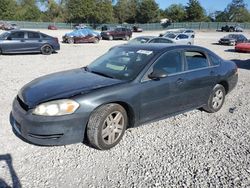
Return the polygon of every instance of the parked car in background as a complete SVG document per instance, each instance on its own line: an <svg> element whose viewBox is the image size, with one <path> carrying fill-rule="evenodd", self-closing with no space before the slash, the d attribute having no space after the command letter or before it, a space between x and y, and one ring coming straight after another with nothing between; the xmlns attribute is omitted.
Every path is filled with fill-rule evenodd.
<svg viewBox="0 0 250 188"><path fill-rule="evenodd" d="M45 55L49 55L54 52L60 50L60 46L58 40L58 38L47 35L43 33L33 31L23 30L11 30L13 31L8 31L1 34L0 37L0 54L19 53L41 53Z"/></svg>
<svg viewBox="0 0 250 188"><path fill-rule="evenodd" d="M92 30L93 29L86 28L82 28L84 29L77 29L69 33L67 33L62 37L63 41L63 42L71 44L74 43L98 43L101 39L101 37L99 33Z"/></svg>
<svg viewBox="0 0 250 188"><path fill-rule="evenodd" d="M132 27L133 31L134 32L143 32L143 29L138 26L134 26Z"/></svg>
<svg viewBox="0 0 250 188"><path fill-rule="evenodd" d="M80 23L78 24L74 24L73 27L75 29L80 29L89 28L84 24Z"/></svg>
<svg viewBox="0 0 250 188"><path fill-rule="evenodd" d="M156 37L154 36L142 36L134 38L131 40L127 42L130 44L135 44L148 43L148 41L149 41L154 38Z"/></svg>
<svg viewBox="0 0 250 188"><path fill-rule="evenodd" d="M5 22L4 21L1 25L1 29L4 30L10 30L19 29L19 27L15 24L12 23L12 24Z"/></svg>
<svg viewBox="0 0 250 188"><path fill-rule="evenodd" d="M193 34L195 37L195 31L191 29L180 28L178 29L170 29L165 31L165 33L160 34L159 37L165 36L166 35L170 33L174 33L177 34L181 33L188 34Z"/></svg>
<svg viewBox="0 0 250 188"><path fill-rule="evenodd" d="M128 40L132 37L132 33L131 29L123 27L115 27L117 28L113 28L106 31L102 31L101 34L102 39L109 39L107 40L120 39Z"/></svg>
<svg viewBox="0 0 250 188"><path fill-rule="evenodd" d="M48 29L51 30L58 30L58 28L54 25L48 25Z"/></svg>
<svg viewBox="0 0 250 188"><path fill-rule="evenodd" d="M221 29L222 32L243 32L243 28L242 28L239 26L232 26L224 25L226 26L222 26Z"/></svg>
<svg viewBox="0 0 250 188"><path fill-rule="evenodd" d="M179 33L181 34L175 33L169 33L163 36L163 37L167 38L173 41L174 43L179 44L185 44L190 45L194 44L194 34L189 34Z"/></svg>
<svg viewBox="0 0 250 188"><path fill-rule="evenodd" d="M236 26L235 28L235 32L243 32L243 28L239 26Z"/></svg>
<svg viewBox="0 0 250 188"><path fill-rule="evenodd" d="M1 21L0 22L0 29L3 30L3 27L5 22Z"/></svg>
<svg viewBox="0 0 250 188"><path fill-rule="evenodd" d="M248 40L244 35L240 34L230 34L225 36L219 40L219 44L226 45L236 45L238 43L248 42Z"/></svg>
<svg viewBox="0 0 250 188"><path fill-rule="evenodd" d="M176 43L171 39L163 37L156 37L148 41L148 43Z"/></svg>
<svg viewBox="0 0 250 188"><path fill-rule="evenodd" d="M13 130L17 135L30 143L42 145L64 145L88 140L91 145L101 150L107 150L118 144L122 138L126 129L194 109L203 109L208 112L213 113L218 111L222 108L226 95L236 86L238 78L237 67L234 62L224 60L209 50L196 46L156 44L137 44L135 45L122 45L111 48L107 53L97 59L86 67L56 73L38 78L25 85L18 93L13 102L10 120Z"/></svg>
<svg viewBox="0 0 250 188"><path fill-rule="evenodd" d="M245 42L247 43L240 43L236 44L235 49L236 52L248 52L249 54L250 50L250 42Z"/></svg>

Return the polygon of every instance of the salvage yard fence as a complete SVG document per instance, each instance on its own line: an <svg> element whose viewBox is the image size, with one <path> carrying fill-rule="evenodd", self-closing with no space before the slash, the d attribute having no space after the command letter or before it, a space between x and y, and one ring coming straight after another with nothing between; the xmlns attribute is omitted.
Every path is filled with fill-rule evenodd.
<svg viewBox="0 0 250 188"><path fill-rule="evenodd" d="M103 25L108 25L106 26L113 27L119 25L125 26L128 27L132 27L135 25L141 27L144 31L151 30L162 30L166 29L183 28L188 28L198 30L217 30L226 25L232 26L236 26L236 25L241 27L244 29L250 29L250 23L245 23L225 22L177 22L175 23L168 23L162 24L158 23L138 24L90 24L86 23L85 25L92 27L95 29L100 30ZM20 28L35 29L44 29L48 28L48 25L54 25L60 29L73 29L73 28L75 24L73 23L67 23L47 22L37 22L17 21L9 21L9 23L13 23L17 24Z"/></svg>

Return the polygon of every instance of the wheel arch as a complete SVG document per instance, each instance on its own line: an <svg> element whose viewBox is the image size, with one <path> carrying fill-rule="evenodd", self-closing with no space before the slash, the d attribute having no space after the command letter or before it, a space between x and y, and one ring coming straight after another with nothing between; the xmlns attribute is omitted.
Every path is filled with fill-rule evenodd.
<svg viewBox="0 0 250 188"><path fill-rule="evenodd" d="M223 80L224 81L220 81L218 84L222 85L224 88L226 92L226 95L229 91L229 85L227 81Z"/></svg>
<svg viewBox="0 0 250 188"><path fill-rule="evenodd" d="M128 128L134 127L136 118L135 116L135 112L132 106L126 102L118 100L119 101L109 101L105 103L103 103L95 107L90 114L89 117L90 119L91 114L97 109L102 106L105 105L113 103L121 105L125 110L127 114L128 118L128 125L127 129Z"/></svg>

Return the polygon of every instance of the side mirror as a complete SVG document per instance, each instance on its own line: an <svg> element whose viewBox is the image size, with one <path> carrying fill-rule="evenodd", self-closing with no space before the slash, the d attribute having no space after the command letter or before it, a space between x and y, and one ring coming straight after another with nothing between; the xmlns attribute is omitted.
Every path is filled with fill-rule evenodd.
<svg viewBox="0 0 250 188"><path fill-rule="evenodd" d="M8 36L7 39L8 40L12 40L12 37Z"/></svg>
<svg viewBox="0 0 250 188"><path fill-rule="evenodd" d="M163 70L159 69L154 69L153 72L148 75L149 78L154 80L158 80L158 79L167 77L167 72Z"/></svg>

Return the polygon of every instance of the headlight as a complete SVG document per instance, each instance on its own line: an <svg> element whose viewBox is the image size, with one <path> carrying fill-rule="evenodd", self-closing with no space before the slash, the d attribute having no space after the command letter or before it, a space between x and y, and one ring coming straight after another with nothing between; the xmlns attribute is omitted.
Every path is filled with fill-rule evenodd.
<svg viewBox="0 0 250 188"><path fill-rule="evenodd" d="M64 100L59 100L43 103L39 105L34 109L33 114L37 115L46 116L58 116L70 114L74 113L79 106L79 104L73 100L67 99L62 99Z"/></svg>

